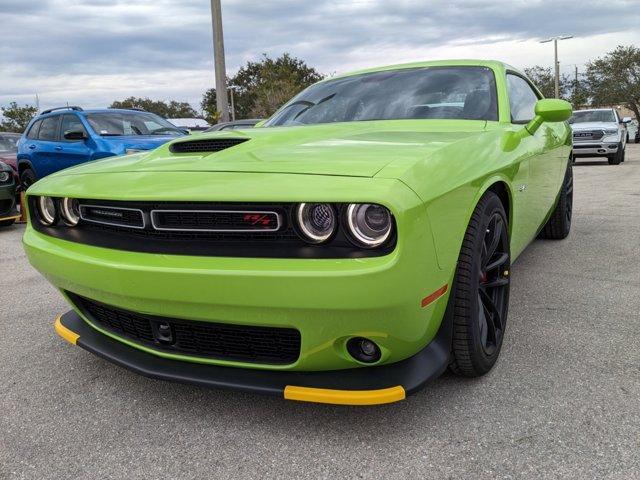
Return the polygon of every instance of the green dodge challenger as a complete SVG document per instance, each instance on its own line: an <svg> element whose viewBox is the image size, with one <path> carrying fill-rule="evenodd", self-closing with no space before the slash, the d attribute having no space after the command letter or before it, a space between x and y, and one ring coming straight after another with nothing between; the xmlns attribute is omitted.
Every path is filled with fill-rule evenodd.
<svg viewBox="0 0 640 480"><path fill-rule="evenodd" d="M570 104L545 98L520 71L496 61L437 61L376 68L326 79L302 91L257 129L182 137L153 151L85 164L44 178L28 190L29 224L23 240L30 261L66 298L74 309L56 319L55 330L65 339L109 361L152 378L276 395L292 400L357 405L388 403L403 399L449 368L458 374L473 377L488 373L498 358L507 325L511 263L535 237L562 239L569 234L572 208Z"/></svg>

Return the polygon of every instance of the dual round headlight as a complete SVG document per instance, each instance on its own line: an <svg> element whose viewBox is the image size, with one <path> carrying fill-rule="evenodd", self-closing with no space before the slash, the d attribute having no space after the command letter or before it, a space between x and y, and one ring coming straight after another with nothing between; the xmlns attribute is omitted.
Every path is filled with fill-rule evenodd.
<svg viewBox="0 0 640 480"><path fill-rule="evenodd" d="M75 226L80 222L79 205L76 199L65 198L58 200L51 197L43 196L37 198L37 205L39 220L43 225L50 226L56 223L61 216L65 224L69 226Z"/></svg>
<svg viewBox="0 0 640 480"><path fill-rule="evenodd" d="M8 182L11 177L10 173L5 171L1 171L3 172L0 172L0 183L3 183Z"/></svg>
<svg viewBox="0 0 640 480"><path fill-rule="evenodd" d="M360 246L367 248L375 248L385 243L391 235L393 223L390 211L385 207L375 204L350 204L345 208L346 219L344 223L349 237ZM338 217L336 209L333 205L325 203L300 203L296 210L297 225L305 240L310 243L319 244L327 242L338 230Z"/></svg>
<svg viewBox="0 0 640 480"><path fill-rule="evenodd" d="M391 215L388 209L380 205L374 204L350 204L347 209L347 220L350 233L356 241L366 247L371 248L377 247L385 243L391 234L392 226L392 220Z"/></svg>

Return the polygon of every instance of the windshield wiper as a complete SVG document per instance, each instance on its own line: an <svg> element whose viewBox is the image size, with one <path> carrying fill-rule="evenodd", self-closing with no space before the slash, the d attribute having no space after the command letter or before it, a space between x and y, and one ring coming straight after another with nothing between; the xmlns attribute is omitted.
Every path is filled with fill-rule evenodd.
<svg viewBox="0 0 640 480"><path fill-rule="evenodd" d="M293 103L304 102L309 103L308 107L303 109L294 116L292 120L296 120L299 116L308 111L312 108L321 104L333 98L336 94L337 93L333 93L323 98L316 103L304 101L303 100Z"/></svg>

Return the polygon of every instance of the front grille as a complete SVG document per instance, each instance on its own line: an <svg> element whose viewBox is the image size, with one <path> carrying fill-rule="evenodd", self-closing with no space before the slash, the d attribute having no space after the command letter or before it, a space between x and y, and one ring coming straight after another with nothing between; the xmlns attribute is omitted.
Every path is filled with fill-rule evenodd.
<svg viewBox="0 0 640 480"><path fill-rule="evenodd" d="M574 140L581 141L588 141L597 140L601 139L604 135L604 131L600 130L595 130L591 131L586 131L574 132L573 135Z"/></svg>
<svg viewBox="0 0 640 480"><path fill-rule="evenodd" d="M326 244L314 245L307 243L298 231L295 215L296 204L287 202L186 202L146 201L122 201L79 199L83 219L74 227L68 227L61 222L53 226L45 226L39 221L32 222L33 228L46 235L73 242L118 250L159 254L222 257L280 258L352 258L375 257L389 254L395 247L397 238L395 233L384 246L373 249L366 249L354 244L343 226ZM37 197L28 196L29 208L33 218L38 218ZM346 205L336 204L339 225L345 225ZM122 212L122 216L115 220L106 212Z"/></svg>
<svg viewBox="0 0 640 480"><path fill-rule="evenodd" d="M151 215L153 226L156 230L175 231L227 232L275 232L279 230L281 224L280 215L273 211L243 210L152 210Z"/></svg>
<svg viewBox="0 0 640 480"><path fill-rule="evenodd" d="M141 314L111 306L67 292L70 299L87 317L98 325L115 334L155 349L193 356L252 363L277 364L290 364L295 362L300 355L301 336L298 330L290 328L284 328L245 326L185 320ZM171 334L171 342L163 341L158 331L160 325L167 325Z"/></svg>
<svg viewBox="0 0 640 480"><path fill-rule="evenodd" d="M221 138L217 139L206 139L186 141L177 142L170 145L170 151L173 153L197 153L206 152L211 153L216 152L241 144L248 140L247 138Z"/></svg>

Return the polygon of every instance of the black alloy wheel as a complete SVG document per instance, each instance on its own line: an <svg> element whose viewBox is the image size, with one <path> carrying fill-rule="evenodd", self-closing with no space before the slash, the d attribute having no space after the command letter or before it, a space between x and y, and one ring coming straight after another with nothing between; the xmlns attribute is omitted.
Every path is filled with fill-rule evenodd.
<svg viewBox="0 0 640 480"><path fill-rule="evenodd" d="M459 257L454 285L451 296L453 321L452 358L450 369L457 374L473 377L481 376L491 370L499 355L503 340L507 320L510 282L510 254L507 216L502 202L494 192L487 192L477 205L466 231Z"/></svg>
<svg viewBox="0 0 640 480"><path fill-rule="evenodd" d="M478 292L478 314L481 342L486 355L493 355L501 344L505 325L509 283L509 269L510 261L506 225L500 213L495 212L489 220L483 240L480 264Z"/></svg>

